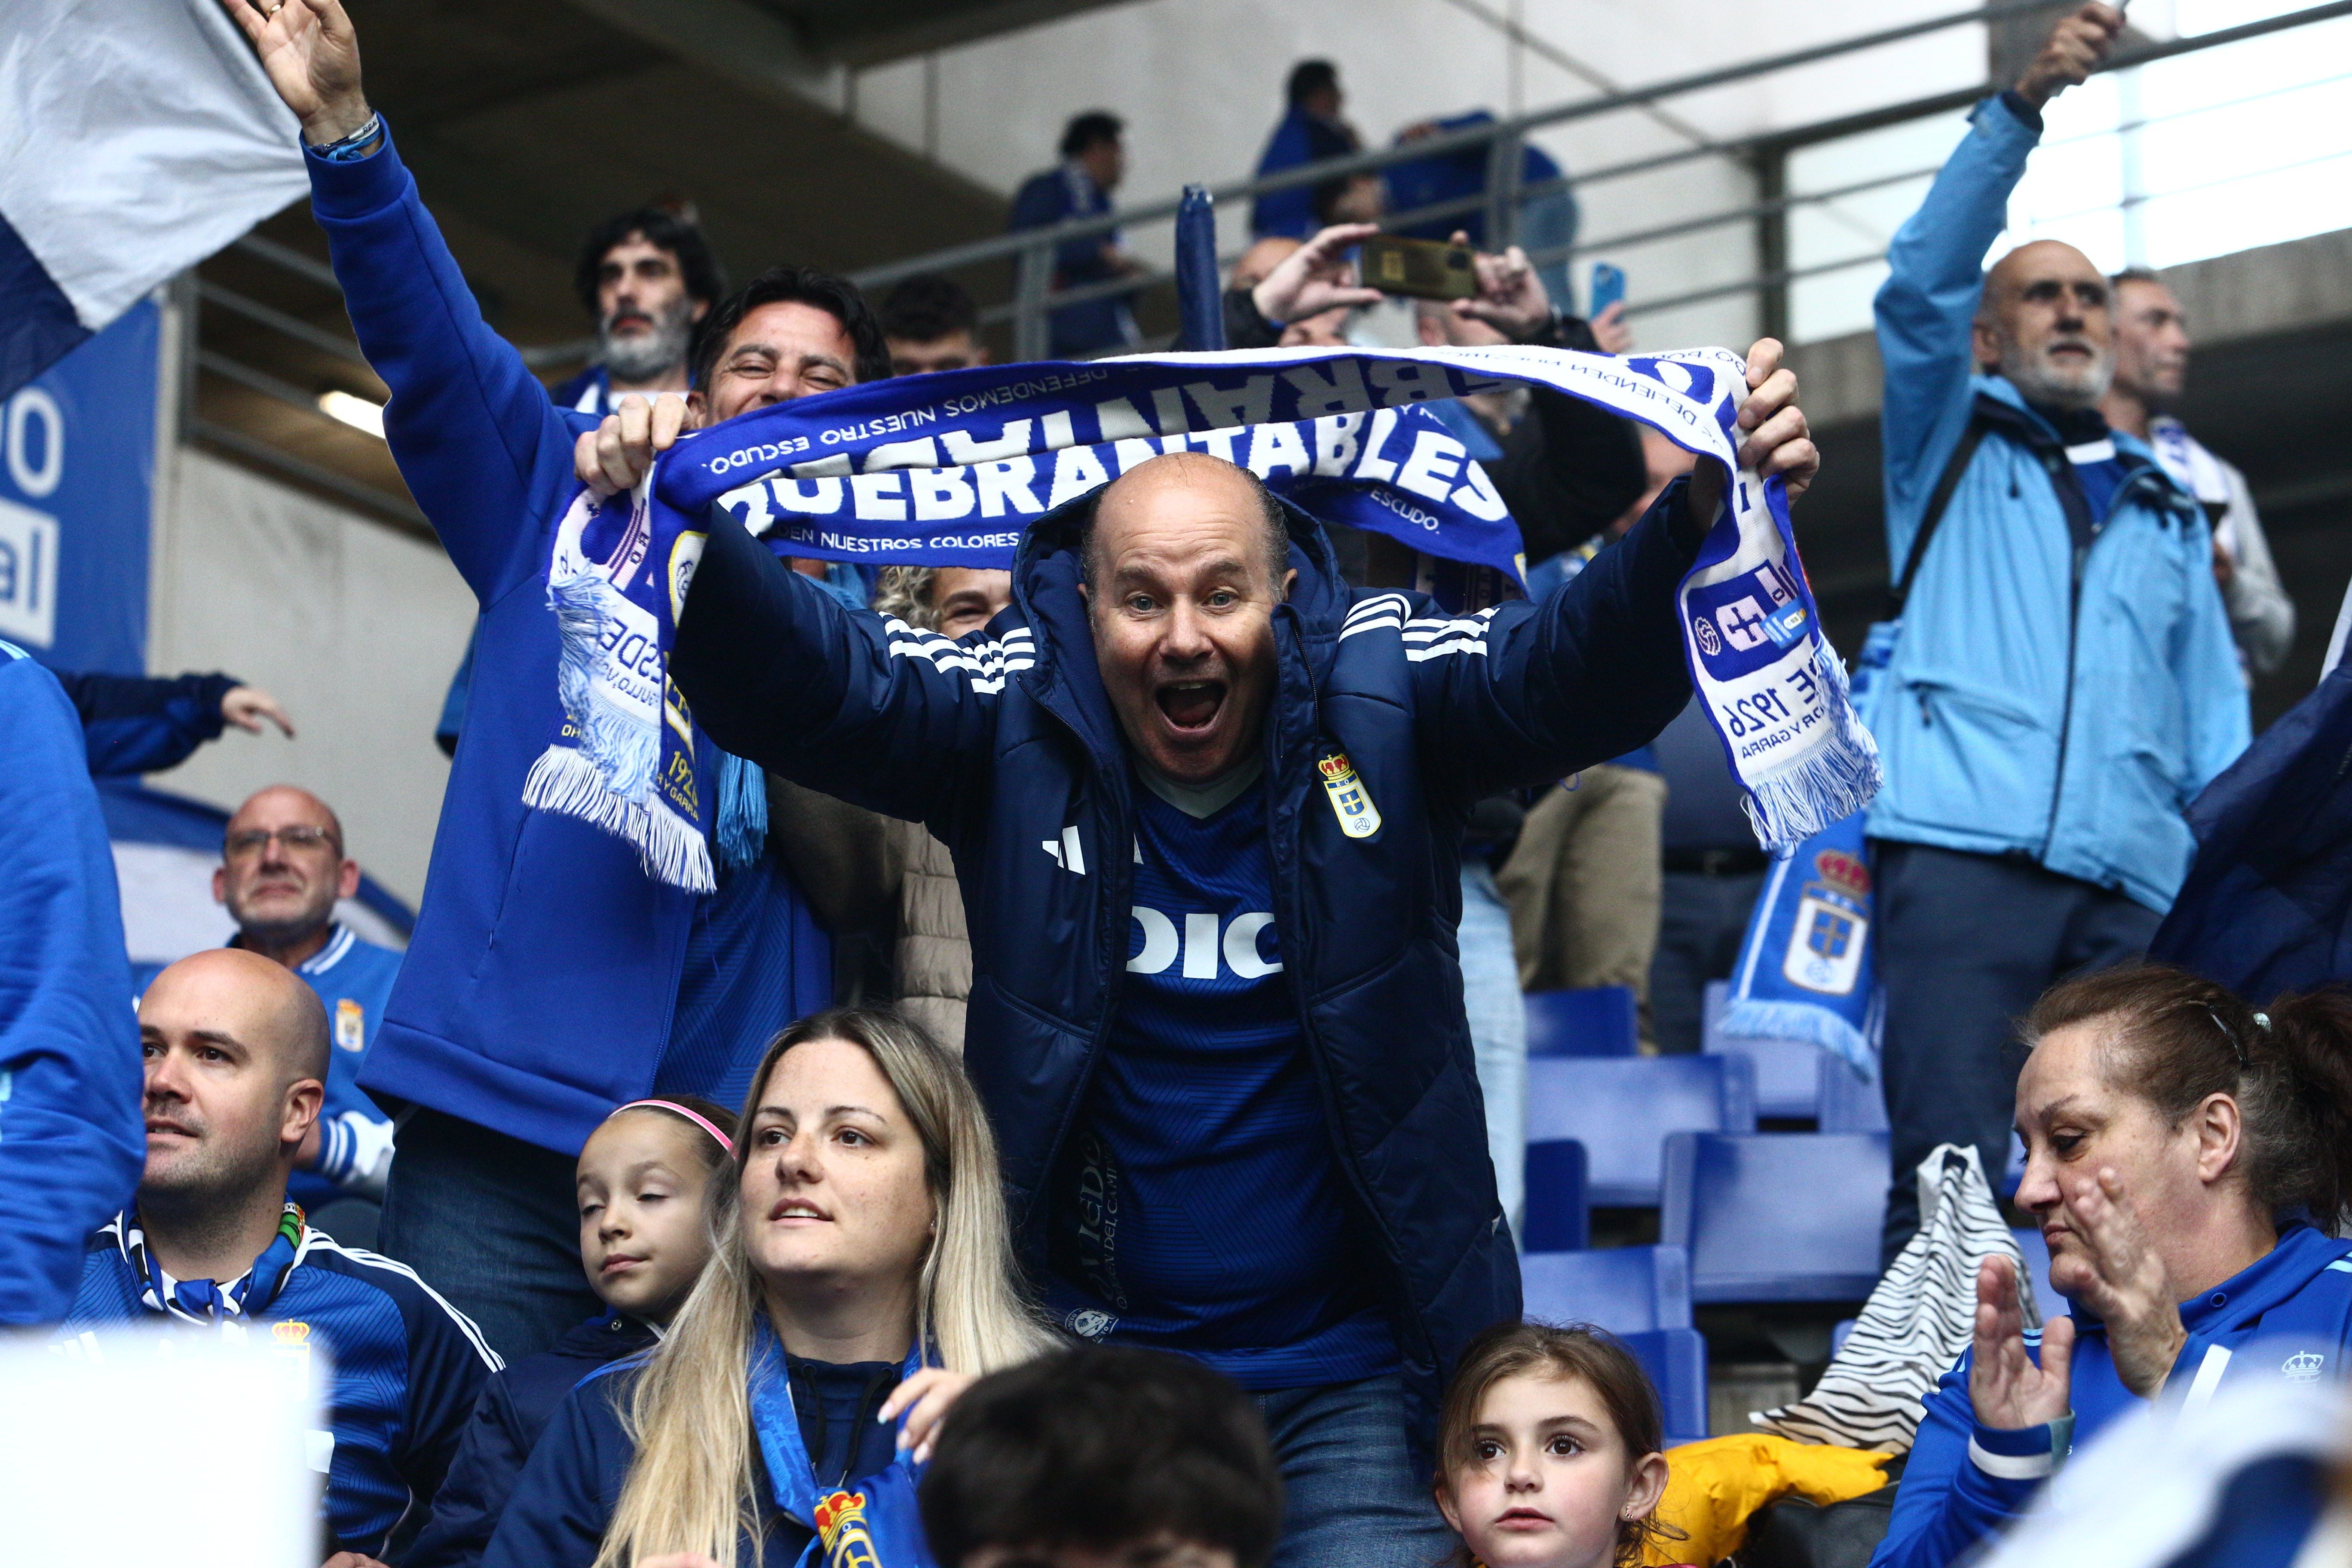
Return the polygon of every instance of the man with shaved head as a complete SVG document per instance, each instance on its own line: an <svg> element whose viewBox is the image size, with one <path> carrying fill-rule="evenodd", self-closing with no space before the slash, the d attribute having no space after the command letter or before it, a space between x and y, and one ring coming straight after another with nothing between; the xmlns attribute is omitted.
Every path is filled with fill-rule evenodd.
<svg viewBox="0 0 2352 1568"><path fill-rule="evenodd" d="M2185 875L2194 847L2182 809L2248 742L2250 723L2204 514L2134 434L2110 428L2099 408L2115 370L2115 303L2107 278L2078 248L2053 239L2025 242L1980 272L2040 130L2042 105L2099 68L2124 23L2120 11L2095 0L2061 19L2014 89L1978 106L1969 132L1892 247L1875 311L1885 379L1885 513L1895 607L1863 660L1877 668L1869 719L1885 766L1885 786L1871 808L1893 1164L1884 1245L1890 1261L1917 1226L1915 1171L1938 1143L1973 1144L1996 1184L2008 1159L2014 1074L2005 1063L2011 1020L2060 975L2142 954Z"/></svg>
<svg viewBox="0 0 2352 1568"><path fill-rule="evenodd" d="M283 964L253 952L226 949L201 952L163 970L139 1004L147 1159L133 1203L91 1237L76 1300L61 1335L68 1342L106 1324L156 1322L174 1332L236 1331L297 1358L320 1348L329 1357L328 1428L310 1435L310 1462L327 1476L322 1511L327 1552L381 1556L395 1522L436 1492L483 1380L499 1365L472 1324L399 1263L345 1247L304 1223L301 1208L287 1200L288 1179L320 1113L330 1055L328 1014L316 991Z"/></svg>
<svg viewBox="0 0 2352 1568"><path fill-rule="evenodd" d="M839 606L740 528L713 529L679 621L672 675L719 744L805 786L925 825L953 851L972 948L963 1057L991 1110L1023 1255L1058 1323L1077 1336L1191 1353L1253 1393L1282 1462L1288 1518L1277 1565L1427 1568L1450 1542L1411 1455L1454 1359L1474 1333L1520 1310L1513 1240L1496 1197L1457 955L1463 837L1471 805L1501 790L1552 780L1647 742L1690 697L1674 595L1722 493L1717 469L1675 485L1623 541L1554 595L1454 619L1420 595L1351 590L1321 525L1222 457L1190 450L1150 456L1031 526L1014 561L1012 605L957 640ZM1741 434L1748 458L1801 489L1817 462L1774 342L1754 348Z"/></svg>
<svg viewBox="0 0 2352 1568"><path fill-rule="evenodd" d="M326 1009L331 1047L324 1072L325 1102L300 1152L290 1191L322 1228L357 1245L372 1247L394 1135L390 1117L357 1087L356 1078L401 968L400 953L364 941L335 917L337 902L358 892L360 867L345 854L341 823L327 804L307 791L283 784L266 787L240 805L225 829L223 864L214 874L213 891L239 928L230 945L278 963L309 984Z"/></svg>

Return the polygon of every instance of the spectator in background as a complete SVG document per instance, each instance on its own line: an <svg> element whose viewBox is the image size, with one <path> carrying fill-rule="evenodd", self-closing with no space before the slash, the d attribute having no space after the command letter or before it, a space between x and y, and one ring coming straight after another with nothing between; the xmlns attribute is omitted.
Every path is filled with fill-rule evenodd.
<svg viewBox="0 0 2352 1568"><path fill-rule="evenodd" d="M1336 67L1328 60L1311 59L1298 62L1290 72L1286 88L1286 111L1269 138L1255 173L1259 179L1298 166L1344 155L1360 149L1360 137L1340 117L1343 100ZM1254 237L1284 237L1304 240L1326 225L1318 214L1318 197L1324 186L1302 184L1257 196L1252 207L1251 231Z"/></svg>
<svg viewBox="0 0 2352 1568"><path fill-rule="evenodd" d="M688 360L695 328L726 292L724 275L691 211L656 204L608 218L590 232L576 263L574 285L583 308L595 322L596 349L591 365L549 393L558 406L601 417L615 409L619 396L628 393L684 395L688 390Z"/></svg>
<svg viewBox="0 0 2352 1568"><path fill-rule="evenodd" d="M352 1246L373 1248L384 1184L394 1154L393 1121L356 1086L364 1054L380 1025L402 962L401 953L368 942L334 918L337 902L357 893L361 868L345 855L341 820L321 800L292 785L260 790L241 805L224 829L224 863L214 874L213 891L239 928L228 945L257 953L293 971L317 992L330 1019L331 1045L323 1106L297 1158L289 1193L320 1227Z"/></svg>
<svg viewBox="0 0 2352 1568"><path fill-rule="evenodd" d="M131 994L112 855L88 767L86 731L55 677L19 647L0 641L0 1327L40 1326L62 1320L73 1298L86 1238L137 1182L144 1150L139 1107L139 1052L136 1028L121 1001Z"/></svg>
<svg viewBox="0 0 2352 1568"><path fill-rule="evenodd" d="M1940 1142L1974 1142L1989 1174L2007 1165L2013 1079L2001 1057L2008 1024L2055 977L2144 953L2190 863L2194 844L2181 810L2248 742L2250 719L2203 515L2135 437L2110 427L2097 411L2113 363L2108 280L2071 246L2047 240L2022 245L1980 273L2053 94L2088 78L2124 26L2122 14L2095 0L2061 19L2014 89L1977 106L1969 132L1894 242L1875 308L1885 375L1885 520L1902 620L1869 704L1886 778L1866 820L1874 847L1878 961L1887 1001L1883 1065L1893 1137L1885 1256L1893 1259L1916 1226L1916 1168Z"/></svg>
<svg viewBox="0 0 2352 1568"><path fill-rule="evenodd" d="M1743 792L1730 770L1721 738L1696 700L1662 731L1650 748L1666 788L1660 831L1662 866L1658 935L1648 982L1652 1036L1664 1054L1696 1054L1705 1045L1705 994L1710 982L1729 980L1769 864L1742 807Z"/></svg>
<svg viewBox="0 0 2352 1568"><path fill-rule="evenodd" d="M1570 188L1553 184L1564 177L1562 166L1539 148L1529 143L1522 148L1517 241L1545 258L1538 273L1552 297L1565 303L1573 300L1566 250L1574 244L1580 211ZM1482 142L1390 165L1387 171L1387 209L1403 216L1432 205L1486 195L1490 165L1490 144ZM1483 205L1465 214L1443 215L1403 225L1397 233L1443 242L1459 231L1481 249L1489 247L1486 210ZM1399 132L1395 143L1400 147L1496 122L1489 110L1476 110L1463 114L1419 122Z"/></svg>
<svg viewBox="0 0 2352 1568"><path fill-rule="evenodd" d="M1092 110L1072 117L1058 145L1062 163L1029 177L1016 193L1008 228L1012 232L1051 227L1066 221L1108 214L1125 171L1122 121L1108 111ZM1050 313L1049 353L1055 358L1075 358L1136 346L1140 340L1126 294L1115 293L1060 307ZM1056 292L1136 276L1148 268L1126 250L1117 228L1061 242L1055 248L1051 286Z"/></svg>
<svg viewBox="0 0 2352 1568"><path fill-rule="evenodd" d="M877 314L891 360L892 374L904 375L955 370L992 363L990 352L978 336L978 311L969 294L952 279L938 274L920 274L903 279L893 288Z"/></svg>
<svg viewBox="0 0 2352 1568"><path fill-rule="evenodd" d="M2012 1264L1992 1258L1979 1268L1974 1343L1930 1394L1874 1568L1940 1568L1969 1560L2012 1521L2069 1453L2145 1402L2166 1401L2189 1426L2218 1386L2266 1377L2341 1380L2352 1342L2352 1244L2326 1235L2352 1198L2352 994L2339 989L2277 999L2257 1013L2221 986L2175 969L2150 965L2076 977L2040 998L2021 1025L2030 1053L2017 1080L2013 1110L2028 1155L2016 1202L2036 1215L2050 1252L2049 1284L2074 1307L2029 1333Z"/></svg>
<svg viewBox="0 0 2352 1568"><path fill-rule="evenodd" d="M1384 299L1379 290L1357 287L1354 263L1347 254L1356 242L1346 236L1364 232L1353 227L1339 237L1319 232L1310 252L1308 243L1285 237L1270 237L1255 241L1235 262L1223 301L1228 347L1345 347L1348 321L1355 308ZM1279 270L1284 280L1266 287ZM1302 260L1291 261L1303 251L1309 251Z"/></svg>
<svg viewBox="0 0 2352 1568"><path fill-rule="evenodd" d="M2214 572L2248 678L2272 673L2283 663L2294 641L2296 616L2294 601L2284 592L2244 475L2199 443L2169 412L2184 389L2191 343L2180 304L2158 274L2134 268L2111 278L2115 374L2099 409L2111 426L2147 441L2165 470L2195 496L2212 525Z"/></svg>
<svg viewBox="0 0 2352 1568"><path fill-rule="evenodd" d="M1265 1568L1282 1531L1283 1485L1263 1424L1246 1396L1229 1379L1187 1358L1141 1350L1090 1346L1061 1352L982 1379L968 1391L949 1417L919 1492L926 1537L940 1568Z"/></svg>
<svg viewBox="0 0 2352 1568"><path fill-rule="evenodd" d="M232 1323L303 1357L317 1350L330 1365L324 1521L340 1551L380 1558L398 1521L434 1499L484 1380L501 1364L472 1324L400 1262L341 1247L287 1200L288 1178L320 1110L329 1050L327 1016L316 994L282 966L253 953L215 949L181 961L160 973L139 1005L139 1030L144 1061L145 1164L133 1202L89 1238L78 1294L59 1337L103 1325L141 1322L220 1331Z"/></svg>
<svg viewBox="0 0 2352 1568"><path fill-rule="evenodd" d="M743 858L721 848L715 892L698 897L649 879L630 845L574 818L525 806L525 778L565 719L557 690L558 634L542 580L555 516L574 489L575 442L595 421L553 405L515 350L489 330L383 124L364 101L356 35L340 0L303 0L264 16L246 0L226 0L302 129L316 216L327 236L356 336L394 390L384 433L413 492L482 608L466 741L450 773L415 934L360 1079L363 1090L401 1108L400 1143L383 1207L382 1247L418 1268L484 1324L488 1342L520 1356L550 1346L599 1304L579 1275L574 1155L614 1105L660 1092L737 1100L779 1022L821 1009L832 999L831 945L774 850L722 797L719 842L757 847ZM776 268L710 310L698 337L689 400L623 398L621 421L723 420L747 409L887 375L881 333L854 286L807 268ZM742 776L697 733L705 767Z"/></svg>
<svg viewBox="0 0 2352 1568"><path fill-rule="evenodd" d="M249 733L262 733L267 721L290 740L296 732L290 717L268 692L217 672L157 679L94 672L54 672L80 721L89 772L96 777L131 776L171 769L232 724Z"/></svg>

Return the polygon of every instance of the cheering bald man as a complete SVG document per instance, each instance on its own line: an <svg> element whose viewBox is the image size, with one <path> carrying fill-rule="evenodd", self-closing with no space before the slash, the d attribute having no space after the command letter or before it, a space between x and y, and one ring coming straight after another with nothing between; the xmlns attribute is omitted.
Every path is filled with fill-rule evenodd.
<svg viewBox="0 0 2352 1568"><path fill-rule="evenodd" d="M310 1447L328 1462L322 1521L337 1551L379 1557L397 1521L436 1491L482 1383L499 1364L470 1323L403 1266L371 1253L348 1251L302 1222L300 1209L286 1201L288 1178L320 1112L328 1065L328 1017L318 994L289 968L254 953L222 948L170 965L152 983L140 1005L147 1155L135 1202L92 1237L64 1338L110 1323L160 1322L179 1332L270 1324L269 1340L297 1354L317 1346L330 1357L329 1431Z"/></svg>
<svg viewBox="0 0 2352 1568"><path fill-rule="evenodd" d="M1973 1143L1997 1182L2009 1151L2013 1076L2003 1065L2011 1022L2056 977L2142 954L2185 875L2194 847L2181 808L2248 743L2249 718L2202 513L2137 438L2110 429L2097 409L2113 371L2110 285L2083 253L2054 240L2021 245L1980 274L2053 96L2096 69L2124 23L2119 11L2095 2L2063 18L2013 90L1979 105L1968 134L1894 242L1875 311L1885 374L1885 513L1899 629L1866 715L1880 746L1886 781L1867 818L1875 850L1880 972L1887 990L1884 1066L1894 1142L1885 1246L1890 1260L1916 1227L1916 1167L1939 1142Z"/></svg>
<svg viewBox="0 0 2352 1568"><path fill-rule="evenodd" d="M1690 698L1674 595L1722 494L1716 467L1670 489L1647 518L1559 593L1454 619L1418 595L1352 593L1319 524L1223 458L1189 451L1155 457L1033 524L1015 558L1013 605L957 641L841 607L737 526L713 527L680 621L672 673L719 743L802 784L926 826L953 850L973 949L964 1058L991 1109L1024 1253L1058 1321L1077 1335L1192 1353L1254 1393L1281 1458L1288 1514L1278 1567L1426 1568L1450 1541L1411 1454L1451 1362L1475 1331L1520 1311L1517 1263L1492 1174L1456 953L1463 830L1471 805L1502 789L1556 779L1647 742ZM1801 489L1817 462L1776 343L1753 349L1739 434L1746 459ZM608 477L644 421L583 447L582 467Z"/></svg>

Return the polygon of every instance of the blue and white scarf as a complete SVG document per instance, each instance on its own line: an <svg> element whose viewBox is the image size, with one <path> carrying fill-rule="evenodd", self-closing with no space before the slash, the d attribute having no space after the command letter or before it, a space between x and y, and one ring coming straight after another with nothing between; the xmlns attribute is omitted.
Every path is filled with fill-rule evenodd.
<svg viewBox="0 0 2352 1568"><path fill-rule="evenodd" d="M922 1469L904 1449L883 1470L851 1482L828 1486L814 1474L795 1413L782 1348L765 1313L757 1314L750 1372L749 1405L761 1455L778 1509L814 1531L794 1568L938 1568L922 1531L917 1491ZM923 1356L910 1352L901 1371L902 1382L922 1369Z"/></svg>
<svg viewBox="0 0 2352 1568"><path fill-rule="evenodd" d="M289 1201L284 1205L279 1225L270 1242L244 1274L225 1286L212 1279L172 1281L151 1253L134 1209L120 1213L110 1226L120 1253L141 1282L141 1303L148 1310L188 1323L211 1326L234 1319L248 1318L267 1309L275 1300L301 1255L305 1231L304 1211Z"/></svg>
<svg viewBox="0 0 2352 1568"><path fill-rule="evenodd" d="M693 891L711 889L711 783L698 766L690 713L667 677L667 653L709 525L743 525L782 556L1008 569L1026 525L1162 452L1206 450L1248 468L1303 508L1332 521L1383 532L1433 553L1522 574L1517 528L1484 471L1422 404L1521 383L1554 388L1649 426L1734 476L1678 597L1692 677L1721 736L1760 841L1777 852L1861 808L1879 783L1875 746L1847 702L1843 668L1824 641L1790 531L1782 484L1737 469L1734 420L1747 392L1742 361L1722 349L1620 359L1566 351L1505 346L1404 350L1259 350L986 367L870 384L772 406L681 439L635 494L600 505L583 490L557 524L549 568L550 595L561 624L563 723L526 782L527 804L578 816L635 843L650 875Z"/></svg>
<svg viewBox="0 0 2352 1568"><path fill-rule="evenodd" d="M1865 1082L1876 1079L1885 1000L1874 973L1873 874L1868 858L1864 813L1857 812L1810 837L1775 864L1752 910L1732 975L1721 1026L1723 1033L1738 1037L1806 1041L1839 1055ZM1850 700L1867 722L1871 699L1893 648L1893 626L1882 622L1873 628L1852 677Z"/></svg>

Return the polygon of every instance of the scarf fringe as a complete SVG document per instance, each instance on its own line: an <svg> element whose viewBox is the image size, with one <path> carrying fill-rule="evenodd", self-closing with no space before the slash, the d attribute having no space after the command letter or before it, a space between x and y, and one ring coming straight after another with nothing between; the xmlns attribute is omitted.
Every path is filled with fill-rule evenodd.
<svg viewBox="0 0 2352 1568"><path fill-rule="evenodd" d="M560 744L547 748L533 764L526 781L522 798L527 806L568 816L632 844L646 874L691 892L709 893L716 888L709 847L698 827L680 818L666 805L645 806L612 793L595 762L578 749Z"/></svg>
<svg viewBox="0 0 2352 1568"><path fill-rule="evenodd" d="M731 871L750 866L763 853L769 825L766 784L763 770L745 759L722 751L719 754L717 846L719 862Z"/></svg>
<svg viewBox="0 0 2352 1568"><path fill-rule="evenodd" d="M1864 1033L1824 1005L1802 1001L1745 998L1728 1002L1720 1019L1719 1032L1732 1037L1797 1041L1810 1044L1838 1056L1866 1082L1875 1081L1877 1076L1874 1052Z"/></svg>
<svg viewBox="0 0 2352 1568"><path fill-rule="evenodd" d="M1748 792L1741 805L1763 847L1775 858L1787 858L1802 841L1865 808L1879 791L1884 778L1875 741L1855 712L1843 665L1823 641L1817 641L1812 661L1815 677L1825 686L1825 710L1834 730L1830 739L1800 760L1755 779L1742 779Z"/></svg>

